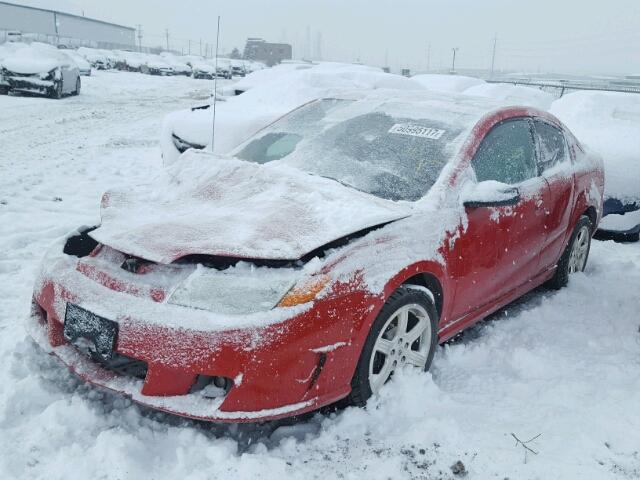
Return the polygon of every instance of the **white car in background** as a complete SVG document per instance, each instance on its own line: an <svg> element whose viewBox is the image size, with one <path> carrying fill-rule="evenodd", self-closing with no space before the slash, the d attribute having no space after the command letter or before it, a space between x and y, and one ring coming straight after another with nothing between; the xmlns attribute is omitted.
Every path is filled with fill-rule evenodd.
<svg viewBox="0 0 640 480"><path fill-rule="evenodd" d="M43 95L58 99L68 95L76 95L80 93L81 85L79 69L69 56L51 45L34 42L17 50L2 61L2 77L8 84L9 92L17 92Z"/></svg>
<svg viewBox="0 0 640 480"><path fill-rule="evenodd" d="M77 66L81 76L90 76L92 72L92 67L90 63L80 54L74 50L63 50L64 54L71 58L71 59Z"/></svg>
<svg viewBox="0 0 640 480"><path fill-rule="evenodd" d="M251 89L239 96L224 97L227 101L218 103L216 117L216 133L215 152L223 154L227 153L257 131L271 123L286 113L313 100L330 96L346 89L359 89L368 90L383 89L406 90L423 90L419 84L406 77L382 72L379 68L337 63L323 63L300 69L281 66L248 74L241 82L252 83ZM165 166L173 163L188 149L205 149L211 142L212 110L208 104L190 109L174 112L165 117L161 138L161 147ZM261 80L254 83L254 75Z"/></svg>

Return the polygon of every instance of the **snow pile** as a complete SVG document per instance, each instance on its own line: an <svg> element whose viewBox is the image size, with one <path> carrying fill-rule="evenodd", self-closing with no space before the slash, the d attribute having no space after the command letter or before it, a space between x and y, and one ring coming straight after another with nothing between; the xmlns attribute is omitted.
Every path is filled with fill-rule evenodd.
<svg viewBox="0 0 640 480"><path fill-rule="evenodd" d="M552 95L539 89L530 87L510 85L508 84L483 83L471 87L463 91L464 94L497 99L503 101L505 104L517 106L529 106L539 108L547 111L555 99Z"/></svg>
<svg viewBox="0 0 640 480"><path fill-rule="evenodd" d="M411 77L411 79L417 82L425 88L433 91L455 93L455 92L460 93L474 86L484 84L485 82L479 78L457 75L435 74L422 74Z"/></svg>
<svg viewBox="0 0 640 480"><path fill-rule="evenodd" d="M605 198L615 198L625 203L640 202L640 95L612 92L578 91L564 96L552 104L550 111L568 126L577 138L602 156L605 164Z"/></svg>

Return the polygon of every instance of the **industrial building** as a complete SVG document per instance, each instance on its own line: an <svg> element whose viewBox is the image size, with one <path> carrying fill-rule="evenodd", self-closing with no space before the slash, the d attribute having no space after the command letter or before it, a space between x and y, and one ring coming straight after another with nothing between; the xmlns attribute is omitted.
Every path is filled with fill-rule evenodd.
<svg viewBox="0 0 640 480"><path fill-rule="evenodd" d="M0 1L0 43L10 37L18 35L33 40L72 47L84 46L97 48L124 49L135 49L135 38L136 30L130 27L119 25L68 13L14 4Z"/></svg>
<svg viewBox="0 0 640 480"><path fill-rule="evenodd" d="M246 44L244 51L244 58L262 62L269 66L272 66L286 60L292 59L292 47L290 44L280 43L270 43L260 38L248 38Z"/></svg>

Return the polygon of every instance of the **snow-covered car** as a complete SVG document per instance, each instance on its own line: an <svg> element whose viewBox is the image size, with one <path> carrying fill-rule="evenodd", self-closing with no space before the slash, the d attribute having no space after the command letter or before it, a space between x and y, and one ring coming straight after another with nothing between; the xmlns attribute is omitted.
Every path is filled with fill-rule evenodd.
<svg viewBox="0 0 640 480"><path fill-rule="evenodd" d="M120 50L114 52L117 56L118 60L116 61L115 68L126 71L135 72L140 72L142 67L150 58L150 56L142 53Z"/></svg>
<svg viewBox="0 0 640 480"><path fill-rule="evenodd" d="M217 70L217 76L220 78L231 79L233 75L232 71L232 67L231 60L227 58L218 58L216 63L216 59L210 60L211 65L216 65Z"/></svg>
<svg viewBox="0 0 640 480"><path fill-rule="evenodd" d="M606 240L611 239L625 242L638 241L640 234L640 141L640 95L629 93L590 91L578 91L566 95L553 103L550 111L567 124L584 143L603 156L605 164L606 181L604 196L604 217L595 238Z"/></svg>
<svg viewBox="0 0 640 480"><path fill-rule="evenodd" d="M192 70L188 63L188 58L179 57L168 52L162 52L161 54L162 60L170 66L172 70L174 75L180 75L191 76Z"/></svg>
<svg viewBox="0 0 640 480"><path fill-rule="evenodd" d="M145 61L140 67L141 73L160 76L167 76L174 75L174 70L162 57L158 56L151 56L145 60Z"/></svg>
<svg viewBox="0 0 640 480"><path fill-rule="evenodd" d="M301 414L343 399L359 406L381 389L397 369L406 366L428 371L437 345L539 285L561 288L586 265L591 237L602 211L603 172L599 157L590 155L556 118L540 110L507 106L463 96L385 93L368 97L359 93L315 101L292 112L237 148L229 158L190 150L179 163L145 185L106 192L101 201L101 225L76 231L60 240L47 252L35 285L28 330L36 342L87 381L130 397L135 401L166 412L215 422L253 422Z"/></svg>
<svg viewBox="0 0 640 480"><path fill-rule="evenodd" d="M207 61L194 61L192 64L192 75L194 79L212 79L216 77L216 69L214 65Z"/></svg>
<svg viewBox="0 0 640 480"><path fill-rule="evenodd" d="M232 96L217 106L216 127L217 134L216 152L225 154L253 134L287 112L308 102L347 89L373 90L378 89L423 90L420 85L408 78L383 72L378 68L349 64L324 63L313 65L285 65L255 72L236 82L248 90L240 96ZM175 162L180 155L189 148L202 149L211 143L212 111L207 104L190 109L174 112L166 117L161 135L161 147L165 166ZM225 91L232 94L235 84Z"/></svg>
<svg viewBox="0 0 640 480"><path fill-rule="evenodd" d="M76 64L63 52L49 45L36 43L32 43L17 50L2 61L2 77L8 83L10 92L19 92L40 94L59 99L68 94L75 95L80 94L81 84L79 69Z"/></svg>
<svg viewBox="0 0 640 480"><path fill-rule="evenodd" d="M245 62L242 60L235 59L231 59L230 64L232 76L238 76L243 77L247 74L247 70L245 66Z"/></svg>
<svg viewBox="0 0 640 480"><path fill-rule="evenodd" d="M110 60L103 50L96 49L85 47L80 47L77 51L91 66L97 70L104 70L108 69L113 68L114 64Z"/></svg>
<svg viewBox="0 0 640 480"><path fill-rule="evenodd" d="M64 53L77 65L80 75L85 76L90 76L92 69L91 64L81 55L77 51L73 50L64 50Z"/></svg>

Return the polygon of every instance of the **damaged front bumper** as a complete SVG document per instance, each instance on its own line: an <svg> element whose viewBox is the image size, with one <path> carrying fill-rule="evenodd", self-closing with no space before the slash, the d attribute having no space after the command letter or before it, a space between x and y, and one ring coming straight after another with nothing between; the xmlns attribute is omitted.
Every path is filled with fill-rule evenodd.
<svg viewBox="0 0 640 480"><path fill-rule="evenodd" d="M123 271L121 278L115 278L112 272L101 272L91 280L76 267L77 257L64 255L44 269L35 289L32 311L28 323L28 332L42 349L56 356L73 372L89 383L122 394L143 405L180 416L215 422L255 422L287 417L313 410L338 400L349 393L351 376L359 353L358 349L348 348L355 323L364 323L364 318L350 319L341 302L353 303L353 299L341 299L325 302L305 311L295 310L291 316L273 323L267 318L263 327L256 323L238 328L220 326L225 319L208 312L165 304L162 296L135 285L130 278L133 274ZM117 323L119 328L113 354L132 369L119 369L91 358L66 339L64 333L65 313L70 303ZM195 389L204 377L229 379L229 387L223 394L210 397ZM322 348L330 343L342 346L327 353Z"/></svg>
<svg viewBox="0 0 640 480"><path fill-rule="evenodd" d="M43 80L36 76L8 76L4 78L11 90L25 92L43 94L49 94L54 89L55 85L54 81L50 80Z"/></svg>

